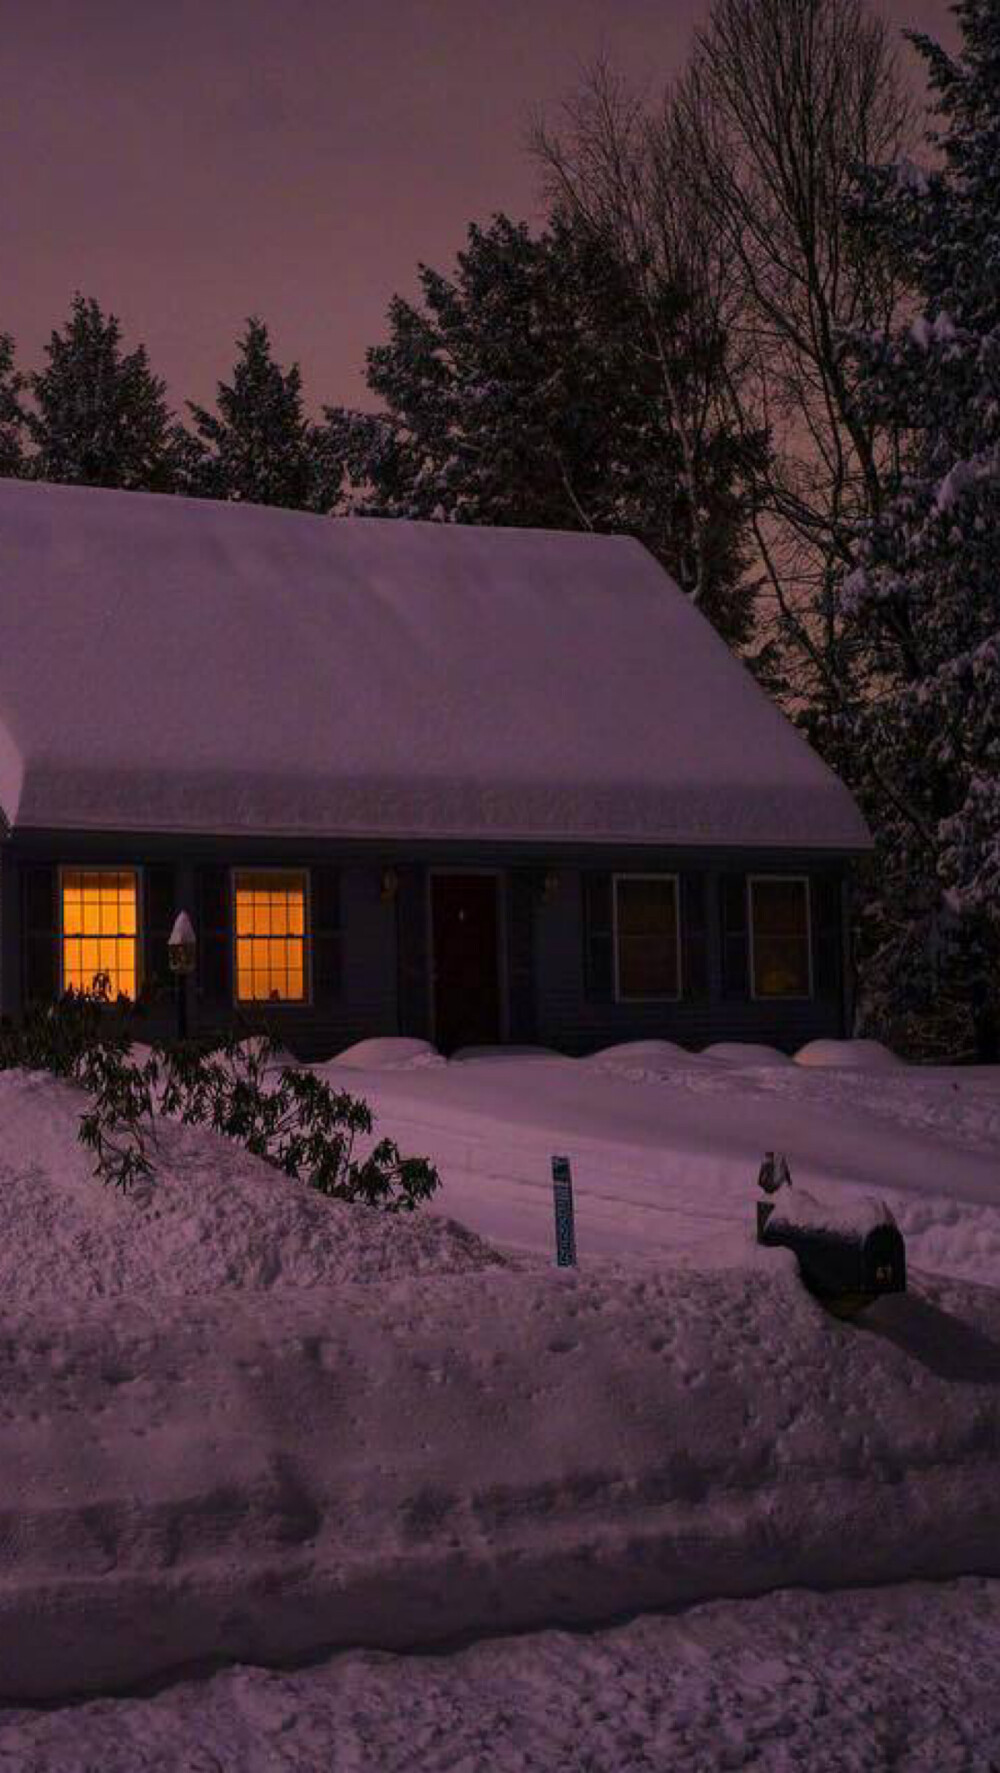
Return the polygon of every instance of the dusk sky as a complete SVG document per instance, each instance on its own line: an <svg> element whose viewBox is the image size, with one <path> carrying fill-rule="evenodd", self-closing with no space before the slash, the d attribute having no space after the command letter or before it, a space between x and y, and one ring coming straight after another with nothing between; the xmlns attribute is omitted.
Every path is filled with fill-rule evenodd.
<svg viewBox="0 0 1000 1773"><path fill-rule="evenodd" d="M709 0L366 0L43 0L6 0L0 66L3 168L0 178L1 329L14 333L21 367L33 365L52 326L62 323L76 288L119 314L130 346L142 338L178 406L185 396L209 402L248 312L267 319L281 360L301 360L309 403L361 400L364 348L383 337L385 308L393 291L412 292L418 259L447 269L469 223L502 208L518 217L540 218L537 176L523 144L531 111L553 109L600 53L652 92L681 67ZM947 0L885 0L885 16L954 41Z"/></svg>

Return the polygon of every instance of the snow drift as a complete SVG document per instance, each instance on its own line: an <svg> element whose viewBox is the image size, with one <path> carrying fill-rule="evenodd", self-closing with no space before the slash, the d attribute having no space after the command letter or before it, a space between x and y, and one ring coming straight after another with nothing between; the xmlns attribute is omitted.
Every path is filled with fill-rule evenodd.
<svg viewBox="0 0 1000 1773"><path fill-rule="evenodd" d="M402 1647L479 1634L590 1621L722 1595L749 1595L785 1585L838 1585L1000 1570L1000 1294L957 1285L920 1286L918 1296L880 1301L859 1329L829 1319L792 1277L789 1257L754 1273L573 1275L495 1270L362 1287L100 1302L5 1312L1 1357L4 1556L0 1595L0 1694L38 1700L118 1687L204 1659L280 1662L339 1645Z"/></svg>
<svg viewBox="0 0 1000 1773"><path fill-rule="evenodd" d="M504 1258L463 1226L440 1214L388 1215L373 1208L327 1200L306 1183L289 1178L211 1131L158 1121L157 1181L125 1196L94 1178L91 1157L79 1144L76 1131L87 1099L81 1092L46 1075L13 1071L0 1074L0 1297L9 1311L44 1300L75 1301L114 1295L201 1295L219 1288L306 1288L343 1281L375 1283L406 1275L476 1269L504 1262Z"/></svg>
<svg viewBox="0 0 1000 1773"><path fill-rule="evenodd" d="M641 1257L559 1272L537 1253L513 1258L433 1211L399 1218L327 1201L204 1130L162 1126L158 1182L126 1198L96 1182L76 1138L80 1094L44 1076L0 1075L4 1151L0 1190L0 1470L0 1697L31 1702L113 1689L210 1661L286 1662L338 1646L421 1647L461 1636L605 1621L623 1613L773 1589L1000 1572L1000 1292L911 1269L911 1295L880 1300L856 1325L839 1324L802 1290L790 1252L759 1249L751 1237L752 1187L736 1188L705 1141L788 1104L781 1096L746 1097L729 1066L684 1067L681 1084L606 1076L587 1064L538 1058L339 1074L419 1118L452 1115L452 1163L475 1183L473 1146L492 1142L493 1171L476 1184L513 1226L527 1191L517 1176L518 1151L548 1147L554 1125L578 1142L600 1128L593 1180L578 1193L582 1227L603 1203L605 1233L627 1249L633 1194L661 1226ZM702 1160L698 1236L668 1189L673 1153L661 1151L665 1116ZM996 1165L970 1149L956 1224L996 1187ZM843 1081L794 1067L769 1073L775 1089L841 1089ZM972 1097L967 1108L978 1136L993 1110ZM551 1240L551 1190L534 1187L546 1217ZM812 1139L823 1127L811 1100L805 1104ZM704 1261L721 1244L728 1268Z"/></svg>

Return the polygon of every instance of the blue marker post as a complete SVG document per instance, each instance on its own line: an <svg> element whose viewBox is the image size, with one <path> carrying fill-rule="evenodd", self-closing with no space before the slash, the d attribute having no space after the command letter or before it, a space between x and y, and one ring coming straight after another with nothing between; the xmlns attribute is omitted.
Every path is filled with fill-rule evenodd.
<svg viewBox="0 0 1000 1773"><path fill-rule="evenodd" d="M576 1252L572 1182L569 1158L563 1156L552 1156L552 1167L556 1246L556 1260L558 1266L577 1266Z"/></svg>

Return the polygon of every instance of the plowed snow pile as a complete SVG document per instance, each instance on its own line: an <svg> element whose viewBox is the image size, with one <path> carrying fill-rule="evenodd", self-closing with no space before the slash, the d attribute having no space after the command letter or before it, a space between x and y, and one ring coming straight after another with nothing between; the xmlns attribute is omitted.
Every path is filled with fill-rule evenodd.
<svg viewBox="0 0 1000 1773"><path fill-rule="evenodd" d="M865 1328L837 1323L800 1288L789 1252L769 1251L757 1271L580 1274L499 1269L360 1286L217 1293L203 1299L131 1298L3 1312L0 1322L1 1454L5 1500L0 1618L0 1693L20 1698L107 1689L213 1656L267 1663L301 1657L323 1646L411 1647L467 1634L603 1621L635 1611L777 1588L1000 1572L1000 1292L945 1282L874 1306Z"/></svg>
<svg viewBox="0 0 1000 1773"><path fill-rule="evenodd" d="M325 1199L306 1184L286 1177L210 1131L159 1121L158 1181L125 1195L95 1179L91 1155L77 1141L79 1118L88 1101L82 1093L42 1073L0 1072L0 1296L8 1308L18 1301L93 1299L115 1294L204 1294L218 1288L305 1288L342 1282L380 1282L401 1276L479 1270L505 1259L455 1221L427 1213L395 1215Z"/></svg>
<svg viewBox="0 0 1000 1773"><path fill-rule="evenodd" d="M102 1699L53 1711L0 1713L0 1770L11 1773L696 1773L748 1768L758 1773L995 1773L1000 1757L1000 1686L996 1675L1000 1625L1000 1583L969 1578L948 1584L917 1583L827 1594L786 1591L743 1602L710 1602L668 1617L644 1616L611 1630L583 1635L554 1631L490 1640L450 1654L412 1657L350 1651L301 1670L227 1669L208 1681L183 1681L150 1698Z"/></svg>
<svg viewBox="0 0 1000 1773"><path fill-rule="evenodd" d="M82 1096L44 1076L0 1074L0 1695L15 1703L105 1692L210 1662L284 1663L332 1649L420 1650L457 1638L603 1624L627 1614L780 1590L1000 1574L1000 1290L911 1265L909 1295L883 1300L854 1325L833 1319L802 1289L791 1253L754 1245L749 1157L776 1115L804 1138L798 1179L840 1186L845 1202L907 1161L915 1206L945 1158L957 1158L956 1219L996 1201L997 1177L977 1096L975 1149L908 1127L903 1135L835 1101L789 1099L793 1076L812 1094L822 1074L789 1066L758 1089L711 1060L672 1071L669 1053L628 1077L540 1057L434 1066L392 1053L390 1069L354 1071L354 1087L407 1127L404 1149L447 1158L445 1208L462 1176L474 1202L495 1196L501 1223L515 1227L529 1198L552 1216L542 1160L547 1149L585 1155L580 1270L556 1271L538 1233L534 1254L511 1260L435 1212L396 1217L328 1202L205 1131L163 1125L155 1185L126 1198L97 1182L76 1136ZM660 1235L628 1259L630 1200ZM441 1741L413 1752L421 1773L451 1765ZM608 1256L587 1253L591 1214L601 1201ZM211 1751L226 1770L270 1765ZM698 1227L682 1216L675 1163ZM178 1748L161 1766L195 1767Z"/></svg>

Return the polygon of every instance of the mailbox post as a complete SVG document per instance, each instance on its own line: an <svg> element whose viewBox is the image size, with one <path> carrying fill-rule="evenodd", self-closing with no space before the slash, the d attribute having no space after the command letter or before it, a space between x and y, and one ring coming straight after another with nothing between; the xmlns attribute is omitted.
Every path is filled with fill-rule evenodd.
<svg viewBox="0 0 1000 1773"><path fill-rule="evenodd" d="M168 943L168 955L170 971L174 978L177 1008L177 1037L179 1041L187 1040L188 1028L187 1001L188 979L194 972L196 961L196 939L193 926L187 913L181 910L176 919Z"/></svg>

